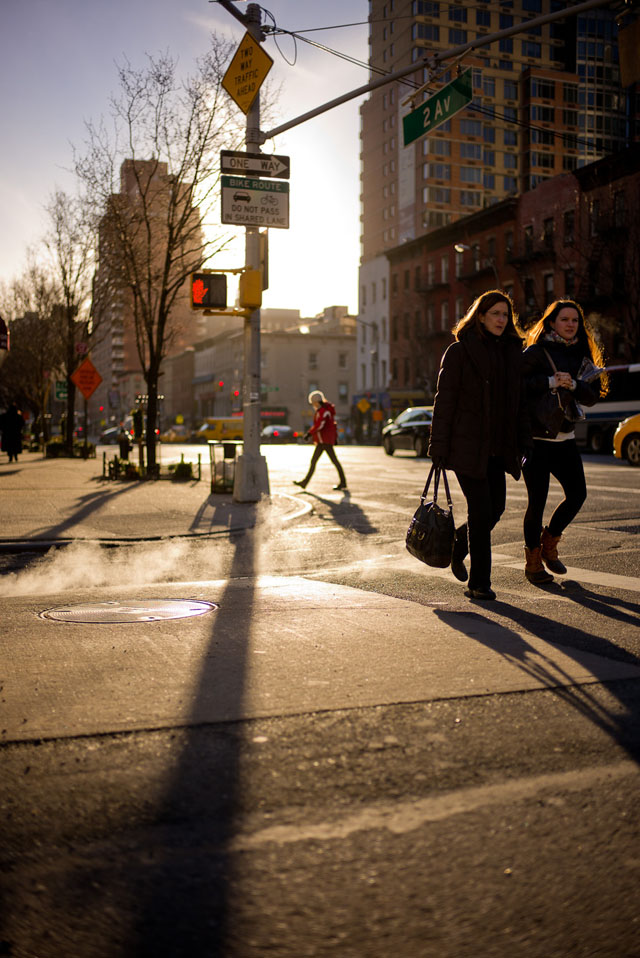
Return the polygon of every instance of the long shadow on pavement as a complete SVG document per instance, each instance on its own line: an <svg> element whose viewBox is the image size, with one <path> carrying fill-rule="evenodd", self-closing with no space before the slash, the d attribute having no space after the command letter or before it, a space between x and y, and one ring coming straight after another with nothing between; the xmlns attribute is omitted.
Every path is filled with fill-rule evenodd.
<svg viewBox="0 0 640 958"><path fill-rule="evenodd" d="M213 613L211 637L193 696L192 723L181 732L181 753L171 772L165 790L155 805L151 832L146 865L140 865L139 883L131 883L139 890L137 926L124 954L153 958L174 958L181 955L197 958L224 955L231 930L229 915L233 878L229 847L242 803L240 787L240 761L244 730L233 719L240 714L245 692L248 663L248 649L255 599L253 578L256 562L256 538L252 531L238 538L226 588L222 596L210 596L221 607ZM213 701L229 716L228 724L207 725L206 703Z"/></svg>
<svg viewBox="0 0 640 958"><path fill-rule="evenodd" d="M611 696L617 699L623 707L623 711L608 711L592 694L588 685L577 685L562 670L515 630L474 612L452 612L436 608L433 612L451 627L480 642L537 680L544 687L563 700L608 734L625 749L634 760L640 763L640 711L638 707L639 696L627 692L627 683L608 679L605 671L599 680L597 659L589 664L596 680L606 684ZM621 661L640 668L640 658L603 638L573 626L569 626L501 601L491 602L491 612L510 620L546 643L561 646L561 651L569 657L581 650L606 659ZM491 626L491 638L486 636L486 626L489 621ZM630 684L637 685L637 679Z"/></svg>
<svg viewBox="0 0 640 958"><path fill-rule="evenodd" d="M366 513L358 506L353 503L347 490L339 502L331 499L327 499L315 494L307 492L307 495L328 507L332 518L338 525L362 535L376 534L379 530L372 526Z"/></svg>

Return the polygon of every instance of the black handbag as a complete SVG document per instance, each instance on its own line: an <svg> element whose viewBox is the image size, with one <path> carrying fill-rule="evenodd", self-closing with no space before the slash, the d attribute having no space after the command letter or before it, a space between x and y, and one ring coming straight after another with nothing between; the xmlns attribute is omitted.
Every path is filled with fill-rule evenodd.
<svg viewBox="0 0 640 958"><path fill-rule="evenodd" d="M579 422L585 419L584 411L569 390L560 388L547 391L541 396L535 408L535 417L538 422L551 437L555 438L561 430L565 419L571 422ZM548 351L545 348L544 352L555 376L557 369Z"/></svg>
<svg viewBox="0 0 640 958"><path fill-rule="evenodd" d="M445 568L450 565L455 532L452 504L448 482L445 470L432 465L419 505L412 519L406 535L406 549L417 559L432 567ZM444 510L437 503L439 482L441 474L445 485L448 509ZM430 484L435 472L433 501L426 501Z"/></svg>

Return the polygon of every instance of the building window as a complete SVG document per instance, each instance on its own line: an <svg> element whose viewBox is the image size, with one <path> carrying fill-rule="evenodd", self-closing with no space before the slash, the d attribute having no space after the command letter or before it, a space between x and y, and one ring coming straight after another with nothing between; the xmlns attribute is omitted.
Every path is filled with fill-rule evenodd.
<svg viewBox="0 0 640 958"><path fill-rule="evenodd" d="M492 173L483 173L483 187L487 190L495 190L495 175Z"/></svg>
<svg viewBox="0 0 640 958"><path fill-rule="evenodd" d="M410 272L408 269L404 270L404 277L403 275L404 283L404 289L405 291L409 290L410 286Z"/></svg>
<svg viewBox="0 0 640 958"><path fill-rule="evenodd" d="M448 283L449 265L449 261L448 256L443 256L441 259L441 271L440 269L441 277L441 283Z"/></svg>
<svg viewBox="0 0 640 958"><path fill-rule="evenodd" d="M534 279L530 278L526 278L524 281L524 288L525 302L528 307L535 307L536 303Z"/></svg>
<svg viewBox="0 0 640 958"><path fill-rule="evenodd" d="M420 265L416 265L414 272L414 289L419 291L421 280L421 269Z"/></svg>
<svg viewBox="0 0 640 958"><path fill-rule="evenodd" d="M347 368L347 354L342 352L338 354L338 368Z"/></svg>
<svg viewBox="0 0 640 958"><path fill-rule="evenodd" d="M522 56L528 58L540 58L541 56L542 48L541 43L530 40L522 40Z"/></svg>
<svg viewBox="0 0 640 958"><path fill-rule="evenodd" d="M414 16L417 15L428 16L437 18L440 14L440 3L433 0L414 0L412 7L412 12Z"/></svg>
<svg viewBox="0 0 640 958"><path fill-rule="evenodd" d="M410 362L408 357L404 357L403 363L404 373L404 386L408 385L410 381Z"/></svg>
<svg viewBox="0 0 640 958"><path fill-rule="evenodd" d="M532 78L530 82L530 96L544 99L555 100L555 83L550 80L536 78Z"/></svg>
<svg viewBox="0 0 640 958"><path fill-rule="evenodd" d="M456 321L461 319L463 315L464 308L463 297L457 297L455 303L455 317Z"/></svg>
<svg viewBox="0 0 640 958"><path fill-rule="evenodd" d="M545 303L549 303L553 301L554 297L554 290L553 273L548 273L543 275L544 283Z"/></svg>
<svg viewBox="0 0 640 958"><path fill-rule="evenodd" d="M421 39L430 41L439 42L440 36L440 30L438 25L419 23L414 23L412 30L412 39Z"/></svg>
<svg viewBox="0 0 640 958"><path fill-rule="evenodd" d="M505 53L511 54L513 51L513 39L510 37L504 37L499 40L499 48L500 52Z"/></svg>
<svg viewBox="0 0 640 958"><path fill-rule="evenodd" d="M531 254L533 251L533 226L529 225L524 228L524 246L525 254Z"/></svg>
<svg viewBox="0 0 640 958"><path fill-rule="evenodd" d="M476 25L489 27L491 24L491 18L489 10L477 9L476 12Z"/></svg>
<svg viewBox="0 0 640 958"><path fill-rule="evenodd" d="M449 324L449 304L447 300L446 300L441 303L441 330L444 331L448 330Z"/></svg>
<svg viewBox="0 0 640 958"><path fill-rule="evenodd" d="M554 241L554 219L551 217L544 219L543 228L543 232L544 244L547 249L553 249Z"/></svg>
<svg viewBox="0 0 640 958"><path fill-rule="evenodd" d="M428 202L430 197L431 202L435 203L446 204L450 202L451 191L449 188L437 187L431 187L428 191L428 196L425 202Z"/></svg>
<svg viewBox="0 0 640 958"><path fill-rule="evenodd" d="M479 167L460 167L459 173L461 182L466 183L474 183L479 184L482 180L482 169Z"/></svg>
<svg viewBox="0 0 640 958"><path fill-rule="evenodd" d="M454 22L467 23L467 11L465 7L459 6L449 6L449 20Z"/></svg>
<svg viewBox="0 0 640 958"><path fill-rule="evenodd" d="M503 137L503 141L505 146L518 146L518 136L516 131L504 130Z"/></svg>
<svg viewBox="0 0 640 958"><path fill-rule="evenodd" d="M463 206L480 207L482 202L482 196L481 192L462 190L460 192L460 204Z"/></svg>
<svg viewBox="0 0 640 958"><path fill-rule="evenodd" d="M461 142L460 147L460 155L462 159L482 160L482 148L481 144Z"/></svg>
<svg viewBox="0 0 640 958"><path fill-rule="evenodd" d="M397 343L398 337L398 318L396 314L392 319L391 330L392 341Z"/></svg>
<svg viewBox="0 0 640 958"><path fill-rule="evenodd" d="M573 268L564 269L565 295L569 298L573 298L575 294L575 272Z"/></svg>
<svg viewBox="0 0 640 958"><path fill-rule="evenodd" d="M508 99L517 100L517 83L513 81L507 80L503 81L504 98Z"/></svg>
<svg viewBox="0 0 640 958"><path fill-rule="evenodd" d="M349 388L348 383L342 382L338 382L338 397L341 402L346 402L349 397Z"/></svg>
<svg viewBox="0 0 640 958"><path fill-rule="evenodd" d="M517 166L517 158L516 154L509 153L505 153L503 159L503 164L506 169L515 169Z"/></svg>
<svg viewBox="0 0 640 958"><path fill-rule="evenodd" d="M434 308L431 304L426 307L426 312L427 332L434 332Z"/></svg>
<svg viewBox="0 0 640 958"><path fill-rule="evenodd" d="M467 31L462 29L458 29L450 28L448 32L449 36L449 44L453 46L459 45L467 43Z"/></svg>
<svg viewBox="0 0 640 958"><path fill-rule="evenodd" d="M464 251L456 251L455 256L455 277L459 278L463 275L464 255Z"/></svg>
<svg viewBox="0 0 640 958"><path fill-rule="evenodd" d="M397 295L398 291L398 275L394 272L391 277L391 283L392 295Z"/></svg>
<svg viewBox="0 0 640 958"><path fill-rule="evenodd" d="M533 105L531 108L531 119L535 122L555 123L555 108L541 105Z"/></svg>
<svg viewBox="0 0 640 958"><path fill-rule="evenodd" d="M429 261L427 265L427 282L428 286L433 286L435 282L435 265L434 261Z"/></svg>
<svg viewBox="0 0 640 958"><path fill-rule="evenodd" d="M614 227L619 228L624 227L626 223L625 200L625 194L621 191L614 193L613 215L614 221Z"/></svg>
<svg viewBox="0 0 640 958"><path fill-rule="evenodd" d="M473 136L480 137L483 135L482 124L480 121L467 119L460 120L460 131L463 136Z"/></svg>
<svg viewBox="0 0 640 958"><path fill-rule="evenodd" d="M429 163L429 173L432 178L438 180L450 180L451 176L451 168L449 164L439 163Z"/></svg>

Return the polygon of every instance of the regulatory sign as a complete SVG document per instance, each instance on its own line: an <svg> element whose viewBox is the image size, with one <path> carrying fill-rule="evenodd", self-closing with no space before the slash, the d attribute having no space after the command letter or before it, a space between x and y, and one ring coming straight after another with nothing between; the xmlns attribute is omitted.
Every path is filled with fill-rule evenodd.
<svg viewBox="0 0 640 958"><path fill-rule="evenodd" d="M220 168L222 173L229 173L239 175L247 175L262 177L270 177L288 179L290 175L290 157L267 154L228 151L222 150L220 156Z"/></svg>
<svg viewBox="0 0 640 958"><path fill-rule="evenodd" d="M83 395L85 399L88 399L102 382L102 378L93 364L90 359L86 358L78 367L70 377Z"/></svg>
<svg viewBox="0 0 640 958"><path fill-rule="evenodd" d="M403 117L403 125L404 147L430 132L464 108L472 100L472 71L470 67L427 100L419 107Z"/></svg>
<svg viewBox="0 0 640 958"><path fill-rule="evenodd" d="M221 179L222 210L221 223L228 224L277 228L289 228L289 183L223 175Z"/></svg>
<svg viewBox="0 0 640 958"><path fill-rule="evenodd" d="M243 112L247 114L262 84L273 64L273 60L262 48L256 39L246 32L222 80L222 85Z"/></svg>

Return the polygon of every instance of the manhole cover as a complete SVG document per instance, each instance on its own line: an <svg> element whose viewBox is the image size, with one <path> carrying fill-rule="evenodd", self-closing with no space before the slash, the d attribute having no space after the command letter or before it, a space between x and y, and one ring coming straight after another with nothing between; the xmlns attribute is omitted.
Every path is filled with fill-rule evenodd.
<svg viewBox="0 0 640 958"><path fill-rule="evenodd" d="M215 603L197 600L143 600L135 602L127 602L111 601L78 605L47 610L39 614L41 618L74 623L107 623L146 622L190 617L202 615L218 608Z"/></svg>

